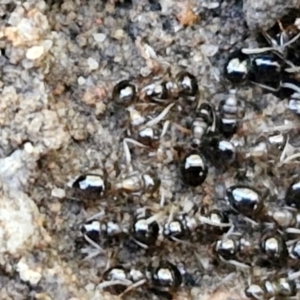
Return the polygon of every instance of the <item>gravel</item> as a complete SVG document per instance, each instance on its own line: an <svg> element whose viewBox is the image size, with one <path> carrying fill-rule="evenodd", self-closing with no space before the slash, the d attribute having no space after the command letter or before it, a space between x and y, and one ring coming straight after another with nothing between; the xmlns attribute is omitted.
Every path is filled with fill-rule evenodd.
<svg viewBox="0 0 300 300"><path fill-rule="evenodd" d="M250 29L253 30L258 29L256 28L266 29L270 28L274 23L274 20L279 19L284 15L288 13L290 9L299 7L300 2L297 0L284 1L278 0L275 1L271 0L265 0L261 1L257 0L244 0L244 10L245 18Z"/></svg>
<svg viewBox="0 0 300 300"><path fill-rule="evenodd" d="M151 77L165 75L170 70L172 74L185 68L196 76L203 95L215 103L226 96L222 74L223 64L230 50L245 44L256 44L252 36L257 27L269 27L289 8L299 6L298 1L269 1L237 0L220 1L130 0L118 1L78 0L46 1L34 0L23 1L0 0L0 7L0 187L0 262L2 270L0 277L0 299L85 300L112 299L117 298L99 289L99 272L103 271L108 262L130 262L136 266L144 266L152 259L140 250L133 254L114 245L111 259L106 255L84 260L81 251L85 246L79 239L79 225L85 218L98 212L100 208L107 208L115 217L123 207L158 206L159 198L145 195L139 198L127 199L109 196L99 201L78 198L67 184L82 173L104 171L109 182L114 183L118 175L115 166L118 162L121 173L126 171L126 163L122 144L125 128L128 124L125 108L114 105L111 96L113 86L121 80L129 79L140 87L149 82ZM175 299L243 299L243 290L248 276L226 269L216 269L211 266L207 247L200 245L196 252L182 244L158 254L180 263L184 262L197 284L192 288L183 288ZM184 143L184 136L172 127L157 153L150 160L147 152L135 146L132 152L133 168L140 171L149 170L159 173L167 202L199 204L200 199L210 202L214 189L221 191L220 184L231 182L230 175L215 177L216 171L211 169L209 177L203 186L194 190L183 187L177 177L176 160L172 145ZM266 110L266 115L260 115L251 107L246 119L255 121L244 122L242 130L251 133L249 139L268 126L281 125L284 119L294 123L293 115L287 113L282 104L275 96L263 93L259 88L248 87L238 92L241 98ZM188 108L177 107L167 118L184 127L184 117L188 115ZM141 299L154 299L153 294L144 294L135 296ZM252 175L255 182L260 180L259 170ZM271 117L274 111L279 115L277 120ZM199 257L205 269L199 269ZM157 115L156 107L151 113Z"/></svg>

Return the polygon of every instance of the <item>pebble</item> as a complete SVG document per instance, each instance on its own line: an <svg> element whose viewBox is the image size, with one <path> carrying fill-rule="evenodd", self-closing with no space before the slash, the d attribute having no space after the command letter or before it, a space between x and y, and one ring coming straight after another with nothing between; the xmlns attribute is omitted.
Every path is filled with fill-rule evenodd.
<svg viewBox="0 0 300 300"><path fill-rule="evenodd" d="M32 285L36 285L41 279L42 275L40 272L30 269L28 265L26 263L23 257L18 263L17 266L17 270L19 273L21 280L28 282Z"/></svg>
<svg viewBox="0 0 300 300"><path fill-rule="evenodd" d="M51 49L53 45L53 41L51 40L45 40L44 42L43 40L43 45L45 52L49 51Z"/></svg>
<svg viewBox="0 0 300 300"><path fill-rule="evenodd" d="M219 49L219 47L215 45L208 44L204 44L200 46L201 51L205 56L210 57L214 56L218 51Z"/></svg>
<svg viewBox="0 0 300 300"><path fill-rule="evenodd" d="M93 36L94 40L98 43L100 43L104 42L107 36L105 35L107 34L99 33L94 33Z"/></svg>
<svg viewBox="0 0 300 300"><path fill-rule="evenodd" d="M32 144L28 142L26 144L25 142L24 149L25 151L30 154L34 152L34 148Z"/></svg>
<svg viewBox="0 0 300 300"><path fill-rule="evenodd" d="M37 293L36 295L35 293L35 298L38 300L53 300L48 294L44 293Z"/></svg>
<svg viewBox="0 0 300 300"><path fill-rule="evenodd" d="M26 250L30 251L31 247L35 245L39 237L39 232L38 223L40 218L38 209L34 201L25 194L22 190L26 183L30 178L32 169L36 168L36 161L39 157L38 153L38 149L33 148L28 142L24 147L24 150L19 149L13 152L11 155L0 160L0 180L2 185L0 195L0 221L1 225L0 230L0 254L5 253L15 254L20 253Z"/></svg>
<svg viewBox="0 0 300 300"><path fill-rule="evenodd" d="M215 9L219 7L220 5L220 3L218 2L211 1L207 3L204 2L202 5L202 6L207 8L208 9Z"/></svg>
<svg viewBox="0 0 300 300"><path fill-rule="evenodd" d="M208 30L215 34L216 33L220 30L220 24L218 23L209 25L206 27L207 29Z"/></svg>
<svg viewBox="0 0 300 300"><path fill-rule="evenodd" d="M84 85L86 82L85 78L81 76L80 77L79 76L77 80L78 84L79 85Z"/></svg>
<svg viewBox="0 0 300 300"><path fill-rule="evenodd" d="M194 53L193 57L193 61L196 62L202 62L203 60L203 55L201 53L197 52L195 53Z"/></svg>
<svg viewBox="0 0 300 300"><path fill-rule="evenodd" d="M151 69L146 66L147 67L142 67L140 70L141 75L144 77L148 77L151 73L152 72Z"/></svg>
<svg viewBox="0 0 300 300"><path fill-rule="evenodd" d="M86 105L95 105L95 103L96 103L98 99L96 94L94 90L90 88L86 90L81 99Z"/></svg>
<svg viewBox="0 0 300 300"><path fill-rule="evenodd" d="M35 60L40 58L44 53L44 47L42 46L34 46L30 48L29 48L26 53L26 58L30 60Z"/></svg>
<svg viewBox="0 0 300 300"><path fill-rule="evenodd" d="M121 56L117 56L115 57L114 58L114 62L118 63L122 61L122 57Z"/></svg>
<svg viewBox="0 0 300 300"><path fill-rule="evenodd" d="M99 65L99 64L94 58L90 57L89 57L87 61L88 66L91 71L94 70L98 69Z"/></svg>
<svg viewBox="0 0 300 300"><path fill-rule="evenodd" d="M51 196L62 199L63 198L66 196L66 193L64 189L58 188L53 188L51 192Z"/></svg>
<svg viewBox="0 0 300 300"><path fill-rule="evenodd" d="M102 102L98 102L96 105L95 110L96 115L100 115L104 113L106 109L106 105Z"/></svg>
<svg viewBox="0 0 300 300"><path fill-rule="evenodd" d="M114 32L113 37L118 40L119 40L123 38L124 34L125 33L123 29L118 29Z"/></svg>
<svg viewBox="0 0 300 300"><path fill-rule="evenodd" d="M0 195L0 220L1 224L0 235L0 254L7 253L7 252L13 254L20 253L26 250L30 250L34 246L38 239L38 229L36 220L38 215L38 210L33 200L28 197L25 193L12 191L9 196L5 195Z"/></svg>
<svg viewBox="0 0 300 300"><path fill-rule="evenodd" d="M49 205L49 210L50 208L51 212L56 213L60 212L61 208L61 204L58 202L56 203L54 203Z"/></svg>

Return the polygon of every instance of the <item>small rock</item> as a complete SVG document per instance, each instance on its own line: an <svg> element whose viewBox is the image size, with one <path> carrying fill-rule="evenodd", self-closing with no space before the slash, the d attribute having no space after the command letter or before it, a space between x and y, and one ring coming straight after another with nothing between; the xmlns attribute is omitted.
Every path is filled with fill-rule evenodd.
<svg viewBox="0 0 300 300"><path fill-rule="evenodd" d="M1 225L0 230L0 254L7 252L13 254L27 250L29 251L35 244L38 240L39 234L39 228L38 223L40 218L38 209L33 200L29 198L26 194L22 192L23 187L26 186L28 181L30 180L31 172L36 166L36 161L39 157L37 149L33 148L28 143L24 146L25 150L17 150L7 157L0 160L0 181L2 184L2 190L0 194L0 221Z"/></svg>
<svg viewBox="0 0 300 300"><path fill-rule="evenodd" d="M81 99L86 105L95 105L96 101L97 103L98 98L96 92L95 94L95 90L90 88L91 89L87 89L83 95Z"/></svg>
<svg viewBox="0 0 300 300"><path fill-rule="evenodd" d="M21 280L25 281L23 282L28 282L32 285L36 285L41 279L42 275L40 272L30 269L28 265L26 263L24 258L23 258L18 262L17 266L17 270L19 273Z"/></svg>
<svg viewBox="0 0 300 300"><path fill-rule="evenodd" d="M31 249L34 246L38 239L38 229L37 224L38 210L33 200L28 197L24 193L11 191L10 196L0 195L0 202L2 203L0 206L1 211L0 218L1 225L0 234L0 239L1 243L0 252L1 254L7 252L13 254Z"/></svg>
<svg viewBox="0 0 300 300"><path fill-rule="evenodd" d="M79 85L84 85L86 82L85 78L81 76L80 77L79 76L77 80L78 84Z"/></svg>
<svg viewBox="0 0 300 300"><path fill-rule="evenodd" d="M66 194L65 190L58 188L54 188L53 190L52 188L51 195L51 196L62 199L63 198L67 195Z"/></svg>
<svg viewBox="0 0 300 300"><path fill-rule="evenodd" d="M76 40L79 46L82 48L87 46L88 41L87 37L82 34L78 34L80 35L77 35Z"/></svg>
<svg viewBox="0 0 300 300"><path fill-rule="evenodd" d="M51 40L45 40L44 42L43 40L43 45L45 52L47 52L51 49L53 45L53 41Z"/></svg>
<svg viewBox="0 0 300 300"><path fill-rule="evenodd" d="M175 24L173 28L174 33L176 33L183 29L185 27L183 25L179 24Z"/></svg>
<svg viewBox="0 0 300 300"><path fill-rule="evenodd" d="M208 9L215 9L219 7L220 5L220 3L218 2L211 1L206 3L205 1L202 5L202 6L207 8Z"/></svg>
<svg viewBox="0 0 300 300"><path fill-rule="evenodd" d="M34 148L32 144L28 142L24 145L24 150L28 153L30 154L34 152Z"/></svg>
<svg viewBox="0 0 300 300"><path fill-rule="evenodd" d="M88 66L91 71L94 70L98 69L99 65L99 63L94 59L95 58L89 57L87 61L88 65Z"/></svg>
<svg viewBox="0 0 300 300"><path fill-rule="evenodd" d="M102 102L98 102L96 105L95 111L96 115L100 115L104 113L106 109L106 105Z"/></svg>
<svg viewBox="0 0 300 300"><path fill-rule="evenodd" d="M122 61L122 57L121 56L118 56L114 57L114 62L117 63L121 62Z"/></svg>
<svg viewBox="0 0 300 300"><path fill-rule="evenodd" d="M44 293L37 293L36 295L35 293L35 298L38 300L53 300L48 294Z"/></svg>
<svg viewBox="0 0 300 300"><path fill-rule="evenodd" d="M150 10L153 11L160 11L162 8L160 2L157 0L149 0Z"/></svg>
<svg viewBox="0 0 300 300"><path fill-rule="evenodd" d="M64 82L57 82L57 83L53 90L53 95L58 96L59 96L64 92L66 87L63 83Z"/></svg>
<svg viewBox="0 0 300 300"><path fill-rule="evenodd" d="M146 66L147 67L142 67L140 71L141 75L144 77L148 77L151 73L152 72L151 69Z"/></svg>
<svg viewBox="0 0 300 300"><path fill-rule="evenodd" d="M220 23L216 23L206 26L207 30L208 30L215 34L220 30ZM217 19L216 17L215 20Z"/></svg>
<svg viewBox="0 0 300 300"><path fill-rule="evenodd" d="M125 33L123 29L118 29L114 32L113 37L118 40L119 40L123 38L124 37L124 33Z"/></svg>
<svg viewBox="0 0 300 300"><path fill-rule="evenodd" d="M204 44L200 46L202 53L207 57L211 57L215 55L218 52L219 48L219 47L214 45L208 44Z"/></svg>
<svg viewBox="0 0 300 300"><path fill-rule="evenodd" d="M34 46L30 48L29 48L26 53L26 58L30 60L35 60L40 58L44 53L44 47L42 46Z"/></svg>
<svg viewBox="0 0 300 300"><path fill-rule="evenodd" d="M57 202L56 203L50 204L49 207L50 211L54 213L57 213L61 211L61 203Z"/></svg>
<svg viewBox="0 0 300 300"><path fill-rule="evenodd" d="M105 35L107 34L100 33L97 33L93 34L93 36L94 40L98 43L100 43L104 42L107 36Z"/></svg>

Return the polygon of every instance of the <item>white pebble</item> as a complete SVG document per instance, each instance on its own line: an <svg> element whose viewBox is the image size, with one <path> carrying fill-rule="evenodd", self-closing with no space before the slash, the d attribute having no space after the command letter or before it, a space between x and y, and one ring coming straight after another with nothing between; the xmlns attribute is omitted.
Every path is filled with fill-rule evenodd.
<svg viewBox="0 0 300 300"><path fill-rule="evenodd" d="M140 71L141 75L144 77L148 77L151 73L152 72L151 69L146 66L147 67L142 67Z"/></svg>
<svg viewBox="0 0 300 300"><path fill-rule="evenodd" d="M115 57L114 58L114 62L118 63L122 61L122 57L121 56L117 56Z"/></svg>
<svg viewBox="0 0 300 300"><path fill-rule="evenodd" d="M66 195L66 194L65 190L58 188L53 188L51 192L51 196L56 197L61 199L65 197Z"/></svg>
<svg viewBox="0 0 300 300"><path fill-rule="evenodd" d="M114 32L113 37L118 40L119 40L123 38L124 34L125 33L123 29L118 29Z"/></svg>
<svg viewBox="0 0 300 300"><path fill-rule="evenodd" d="M107 36L105 35L107 34L99 33L94 33L93 36L94 40L98 43L100 43L104 42Z"/></svg>
<svg viewBox="0 0 300 300"><path fill-rule="evenodd" d="M214 9L218 8L220 4L219 3L219 2L210 1L207 3L204 2L202 5L204 7L205 7L209 9Z"/></svg>
<svg viewBox="0 0 300 300"><path fill-rule="evenodd" d="M201 51L205 56L210 57L214 56L218 51L219 50L218 46L213 45L209 44L204 44L200 46Z"/></svg>
<svg viewBox="0 0 300 300"><path fill-rule="evenodd" d="M35 60L41 57L44 53L44 47L42 46L34 46L30 48L29 48L26 53L26 58L30 60Z"/></svg>
<svg viewBox="0 0 300 300"><path fill-rule="evenodd" d="M53 45L53 41L51 40L45 40L43 41L43 45L45 52L47 52L51 49Z"/></svg>
<svg viewBox="0 0 300 300"><path fill-rule="evenodd" d="M28 282L32 285L36 285L41 279L42 275L41 273L30 269L23 258L18 262L17 266L17 270L19 273L20 277L22 281Z"/></svg>
<svg viewBox="0 0 300 300"><path fill-rule="evenodd" d="M202 62L203 60L203 55L201 53L197 52L196 52L193 57L194 62Z"/></svg>
<svg viewBox="0 0 300 300"><path fill-rule="evenodd" d="M77 80L78 84L79 85L84 85L86 83L86 79L84 77L80 76L80 78L79 76Z"/></svg>
<svg viewBox="0 0 300 300"><path fill-rule="evenodd" d="M89 68L91 71L94 70L98 69L99 65L99 64L94 58L90 57L89 57L87 61Z"/></svg>
<svg viewBox="0 0 300 300"><path fill-rule="evenodd" d="M27 142L26 144L25 142L24 149L27 153L33 153L34 149L33 145L29 142Z"/></svg>

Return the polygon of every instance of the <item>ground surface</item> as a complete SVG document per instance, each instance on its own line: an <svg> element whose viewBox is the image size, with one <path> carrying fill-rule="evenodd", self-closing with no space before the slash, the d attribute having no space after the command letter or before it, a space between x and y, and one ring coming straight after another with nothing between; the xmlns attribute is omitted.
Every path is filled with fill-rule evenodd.
<svg viewBox="0 0 300 300"><path fill-rule="evenodd" d="M152 206L159 204L160 196L135 198L129 202L124 197L115 201L111 195L93 203L73 195L68 183L81 173L106 169L109 183L116 181L117 174L114 170L116 162L123 173L125 169L125 157L122 144L128 113L121 107L115 107L111 98L112 87L120 80L129 79L141 87L155 75L162 77L170 66L172 73L185 69L196 75L204 96L215 104L227 94L229 86L222 77L222 69L229 50L244 45L255 45L254 33L247 28L243 12L243 1L234 0L222 1L126 1L122 4L111 1L88 0L60 1L18 1L0 0L0 90L0 167L1 189L0 273L0 299L82 300L114 299L98 289L99 275L105 268L109 254L84 261L81 249L86 246L79 241L79 223L103 208L107 208L114 217L126 206L136 208L146 205ZM189 138L172 126L161 145L160 152L151 157L138 147L133 147L132 158L134 169L142 171L146 169L159 173L166 202L184 203L188 200L197 205L206 201L214 205L214 197L224 195L223 183L230 185L234 170L222 175L212 168L204 185L196 189L186 188L178 177L176 158L172 148L176 144L185 145ZM178 264L183 263L193 278L192 287L184 287L175 299L241 299L248 274L236 273L234 269L223 266L216 268L211 265L208 245L197 244L196 247L180 245L155 251L152 255L167 258ZM272 94L263 94L260 89L247 86L239 91L240 97L248 103L243 130L249 133L250 144L257 131L276 125L281 125L286 118L294 122L293 116L285 110L286 102L281 102ZM141 266L148 264L152 256L138 249L134 254L115 245L110 248L115 255L109 260ZM166 119L183 126L192 106L188 102L185 107L175 106ZM251 176L254 184L264 179L269 188L279 183L267 179L258 167ZM133 294L132 298L153 299L153 294ZM279 193L288 185L282 181L279 186ZM199 268L200 262L208 261L207 266ZM255 22L251 13L251 28Z"/></svg>

